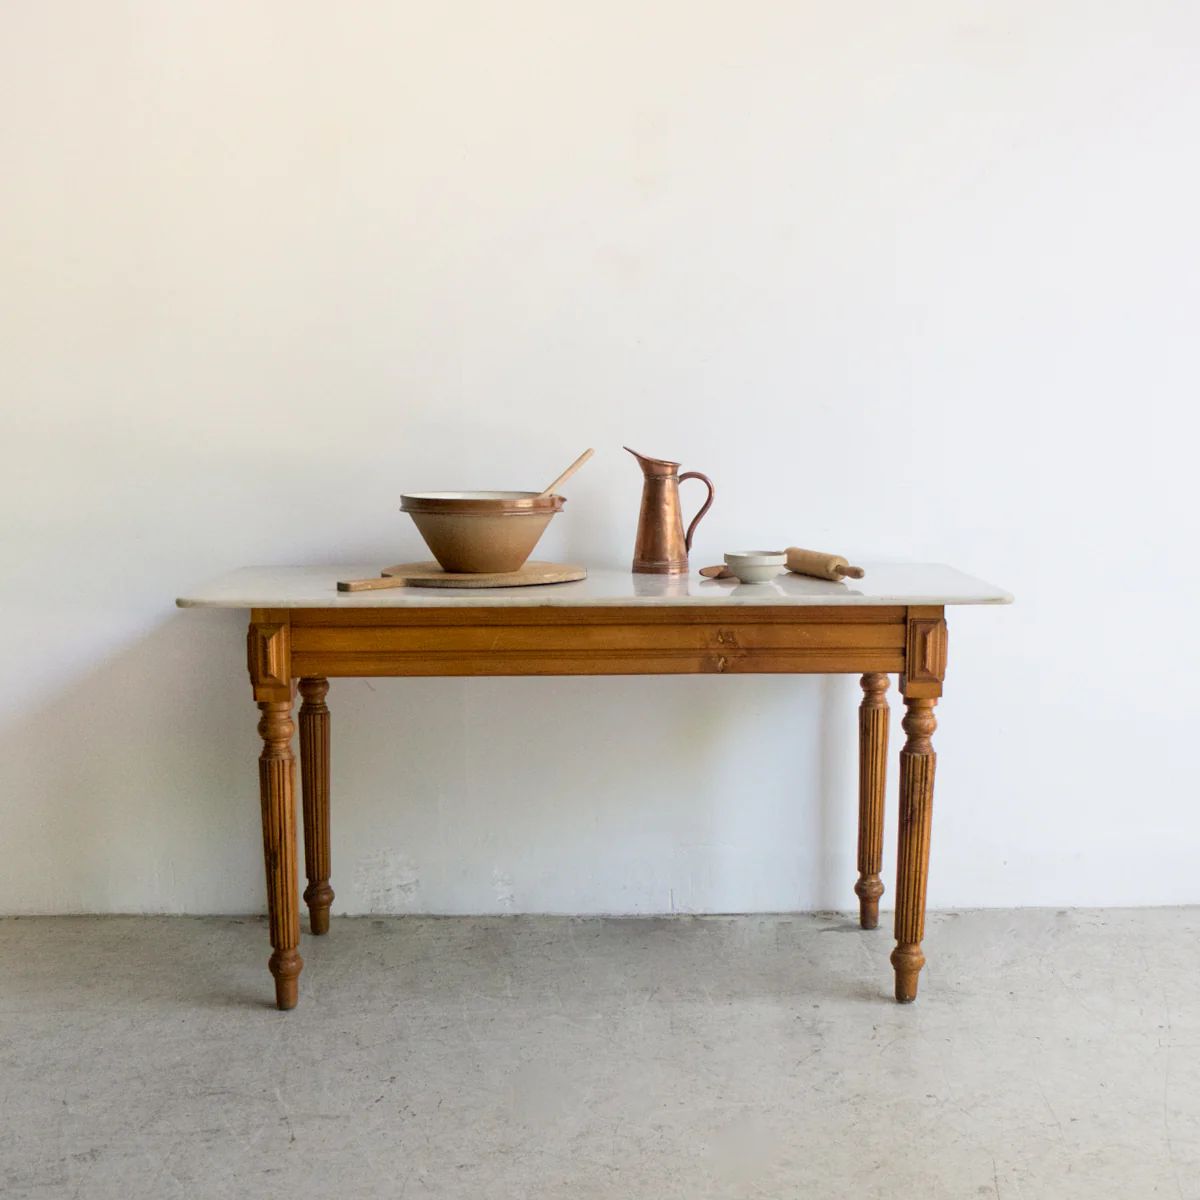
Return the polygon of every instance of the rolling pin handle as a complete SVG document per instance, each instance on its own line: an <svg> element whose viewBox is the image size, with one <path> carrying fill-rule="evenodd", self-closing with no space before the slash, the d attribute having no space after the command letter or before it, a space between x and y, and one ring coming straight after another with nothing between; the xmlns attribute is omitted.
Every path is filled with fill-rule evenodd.
<svg viewBox="0 0 1200 1200"><path fill-rule="evenodd" d="M837 568L839 574L845 577L856 579L860 579L864 577L865 573L864 569L856 566L846 565Z"/></svg>

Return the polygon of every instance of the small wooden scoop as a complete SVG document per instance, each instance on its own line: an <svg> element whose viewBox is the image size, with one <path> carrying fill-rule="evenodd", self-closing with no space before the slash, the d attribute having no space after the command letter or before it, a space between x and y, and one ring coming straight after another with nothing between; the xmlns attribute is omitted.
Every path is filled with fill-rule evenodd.
<svg viewBox="0 0 1200 1200"><path fill-rule="evenodd" d="M786 567L789 572L832 581L840 581L844 578L861 579L866 574L863 568L850 565L845 558L837 555L789 546L786 551L787 558ZM726 564L701 568L699 573L706 578L721 579L737 578Z"/></svg>

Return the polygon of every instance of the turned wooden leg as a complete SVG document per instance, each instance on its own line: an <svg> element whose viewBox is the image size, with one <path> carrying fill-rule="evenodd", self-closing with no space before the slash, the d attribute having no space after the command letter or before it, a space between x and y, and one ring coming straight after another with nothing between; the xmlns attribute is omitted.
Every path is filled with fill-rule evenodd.
<svg viewBox="0 0 1200 1200"><path fill-rule="evenodd" d="M920 945L923 938L936 755L931 740L937 724L934 712L935 698L905 696L906 713L902 723L907 739L900 755L899 841L895 922L896 947L890 957L895 973L895 992L897 1001L907 1003L916 999L919 973L926 962Z"/></svg>
<svg viewBox="0 0 1200 1200"><path fill-rule="evenodd" d="M860 901L860 924L863 929L875 929L878 925L879 900L885 890L881 878L889 709L886 698L889 680L884 673L865 673L860 680L864 695L859 712L860 746L858 864L859 877L854 889Z"/></svg>
<svg viewBox="0 0 1200 1200"><path fill-rule="evenodd" d="M329 792L330 770L330 716L325 700L329 687L327 679L320 677L300 679L299 690L303 699L299 716L305 862L308 883L303 898L309 909L311 932L316 935L327 933L334 892L329 883L331 872Z"/></svg>
<svg viewBox="0 0 1200 1200"><path fill-rule="evenodd" d="M291 701L260 701L258 706L262 714L258 728L264 744L259 763L260 784L270 937L274 951L269 960L269 967L275 980L277 1008L286 1010L295 1007L298 997L298 981L303 963L298 951L299 935L296 853L294 762L291 746L294 724L291 717Z"/></svg>

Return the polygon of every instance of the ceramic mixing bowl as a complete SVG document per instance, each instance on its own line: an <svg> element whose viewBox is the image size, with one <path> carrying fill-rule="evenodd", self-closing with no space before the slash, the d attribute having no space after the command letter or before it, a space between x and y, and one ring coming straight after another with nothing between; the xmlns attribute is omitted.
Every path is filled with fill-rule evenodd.
<svg viewBox="0 0 1200 1200"><path fill-rule="evenodd" d="M564 498L558 495L544 496L536 492L501 491L450 492L408 493L402 496L401 510L409 514L438 563L448 572L474 573L506 573L519 570L528 558L554 515L562 509Z"/></svg>

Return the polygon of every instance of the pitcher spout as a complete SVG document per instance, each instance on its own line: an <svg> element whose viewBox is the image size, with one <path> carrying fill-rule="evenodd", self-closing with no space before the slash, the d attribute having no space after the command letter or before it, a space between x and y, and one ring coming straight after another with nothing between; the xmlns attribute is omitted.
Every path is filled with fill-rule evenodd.
<svg viewBox="0 0 1200 1200"><path fill-rule="evenodd" d="M647 477L658 475L669 475L675 473L681 464L679 463L643 455L627 446L622 447L635 457Z"/></svg>

